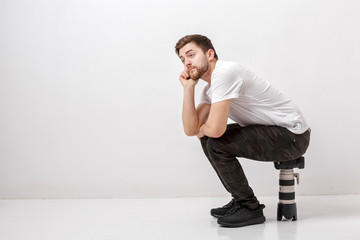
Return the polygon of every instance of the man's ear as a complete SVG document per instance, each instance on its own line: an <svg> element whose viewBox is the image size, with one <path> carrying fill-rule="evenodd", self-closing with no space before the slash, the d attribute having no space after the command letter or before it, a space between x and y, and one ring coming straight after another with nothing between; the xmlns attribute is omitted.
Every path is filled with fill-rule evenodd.
<svg viewBox="0 0 360 240"><path fill-rule="evenodd" d="M213 60L214 58L215 53L213 49L209 49L207 52L207 57L209 61Z"/></svg>

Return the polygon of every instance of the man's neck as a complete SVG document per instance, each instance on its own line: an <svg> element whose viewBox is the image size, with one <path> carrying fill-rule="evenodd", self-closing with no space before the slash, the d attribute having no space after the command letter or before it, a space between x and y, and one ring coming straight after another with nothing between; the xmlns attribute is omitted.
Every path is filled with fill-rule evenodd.
<svg viewBox="0 0 360 240"><path fill-rule="evenodd" d="M213 71L214 71L216 64L218 60L216 59L212 59L214 60L209 63L209 68L207 72L205 72L201 78L202 79L208 83L210 86L211 84L211 76Z"/></svg>

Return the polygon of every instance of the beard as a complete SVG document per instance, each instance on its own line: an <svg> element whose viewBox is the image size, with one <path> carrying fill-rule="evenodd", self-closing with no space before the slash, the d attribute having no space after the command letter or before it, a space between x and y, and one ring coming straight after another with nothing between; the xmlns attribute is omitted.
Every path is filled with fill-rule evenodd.
<svg viewBox="0 0 360 240"><path fill-rule="evenodd" d="M209 68L209 63L207 63L205 64L200 67L192 66L192 70L190 72L189 70L189 75L191 79L195 80L199 80L203 75Z"/></svg>

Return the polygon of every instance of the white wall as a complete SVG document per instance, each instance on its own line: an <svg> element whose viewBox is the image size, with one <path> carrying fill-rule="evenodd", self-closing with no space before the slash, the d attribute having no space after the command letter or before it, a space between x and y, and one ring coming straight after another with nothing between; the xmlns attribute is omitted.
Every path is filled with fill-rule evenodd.
<svg viewBox="0 0 360 240"><path fill-rule="evenodd" d="M359 110L360 17L358 1L314 0L297 1L293 0L199 1L186 0L178 1L155 0L123 1L53 0L1 0L0 5L0 198L47 198L160 197L223 196L227 195L202 152L198 140L184 136L181 124L182 90L177 78L183 67L174 52L174 45L179 38L189 33L200 33L210 37L221 59L238 61L271 82L299 105L312 127L311 145L306 155L306 168L301 171L301 184L297 188L298 195L337 194L360 194L360 183ZM256 195L276 195L278 190L278 173L271 164L240 159ZM204 85L199 83L198 90Z"/></svg>

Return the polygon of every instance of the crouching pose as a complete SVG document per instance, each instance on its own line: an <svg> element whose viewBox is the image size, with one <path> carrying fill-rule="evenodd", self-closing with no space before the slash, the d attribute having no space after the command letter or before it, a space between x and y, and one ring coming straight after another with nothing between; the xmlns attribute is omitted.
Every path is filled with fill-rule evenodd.
<svg viewBox="0 0 360 240"><path fill-rule="evenodd" d="M184 65L184 69L181 73L179 79L183 87L184 95L182 118L185 134L189 136L197 136L200 140L204 152L225 188L232 195L232 200L223 207L211 209L211 215L218 218L218 222L221 226L232 227L238 227L263 223L265 219L263 212L264 205L260 204L249 184L237 157L263 161L285 161L297 159L305 153L308 147L310 139L310 128L301 112L291 99L286 97L270 84L245 67L234 62L219 60L216 52L211 42L206 36L198 35L187 35L178 41L175 48L177 54ZM206 81L207 85L201 93L199 105L195 107L194 94L196 85L200 79ZM235 123L227 124L228 118L232 119Z"/></svg>

